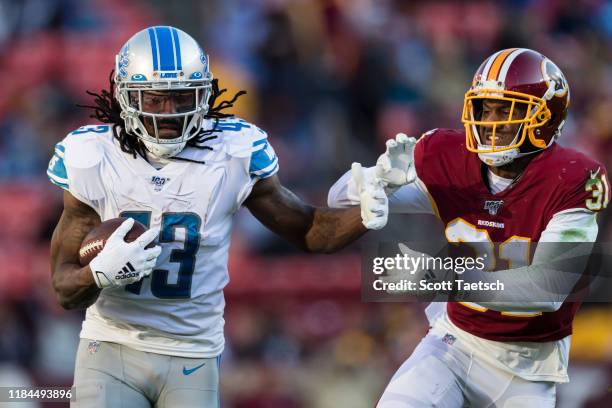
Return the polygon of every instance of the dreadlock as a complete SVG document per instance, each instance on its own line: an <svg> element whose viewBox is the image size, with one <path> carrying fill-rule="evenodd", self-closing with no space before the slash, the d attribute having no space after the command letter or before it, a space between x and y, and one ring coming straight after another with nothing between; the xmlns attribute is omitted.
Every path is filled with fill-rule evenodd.
<svg viewBox="0 0 612 408"><path fill-rule="evenodd" d="M111 70L109 77L109 89L100 91L100 93L86 91L86 93L94 98L93 105L77 105L78 107L92 109L93 113L89 116L103 123L110 123L115 131L113 135L118 140L121 150L131 155L135 158L139 155L146 159L146 148L143 142L136 136L125 131L125 123L121 115L121 106L114 97L115 89L114 70ZM243 90L236 93L231 100L226 100L222 101L217 104L218 98L228 90L219 88L218 79L213 79L211 83L211 95L209 101L210 108L204 117L206 119L214 119L214 124L210 129L202 130L194 137L187 142L187 145L195 148L212 150L211 147L202 144L217 137L214 133L219 132L218 127L219 120L225 118L233 117L233 114L224 112L227 109L233 107L238 98L247 92ZM181 158L174 158L180 160L193 161L193 160Z"/></svg>

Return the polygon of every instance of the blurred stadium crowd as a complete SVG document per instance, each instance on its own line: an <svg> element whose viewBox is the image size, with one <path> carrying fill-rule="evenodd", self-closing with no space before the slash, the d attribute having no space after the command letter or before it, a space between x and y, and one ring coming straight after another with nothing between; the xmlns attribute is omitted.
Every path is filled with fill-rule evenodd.
<svg viewBox="0 0 612 408"><path fill-rule="evenodd" d="M0 76L4 78L0 100L0 293L0 384L70 385L81 314L61 311L50 288L48 258L50 233L61 211L61 192L47 181L45 171L55 143L70 131L89 121L87 111L74 106L91 100L85 91L105 89L118 47L136 31L153 24L172 24L194 35L210 54L213 73L231 93L244 88L249 93L237 103L236 113L267 131L279 156L282 182L313 203L324 204L328 187L356 160L371 165L382 150L384 141L399 131L415 136L434 127L459 127L463 96L480 61L497 49L522 46L540 51L561 66L571 84L572 106L561 143L581 150L612 167L612 0L429 1L369 0L225 0L205 1L0 0ZM427 329L421 305L360 303L359 255L356 247L337 256L309 256L298 253L266 231L247 213L239 214L229 268L232 281L227 290L227 346L222 365L223 407L371 407L393 372L410 353ZM609 304L585 305L576 320L572 348L571 383L559 388L561 407L612 406L612 316ZM601 215L600 240L612 239L611 215Z"/></svg>

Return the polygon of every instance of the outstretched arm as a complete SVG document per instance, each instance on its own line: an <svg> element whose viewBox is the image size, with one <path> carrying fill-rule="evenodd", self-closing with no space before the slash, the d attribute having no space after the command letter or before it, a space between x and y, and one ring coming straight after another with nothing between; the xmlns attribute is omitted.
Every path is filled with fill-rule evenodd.
<svg viewBox="0 0 612 408"><path fill-rule="evenodd" d="M273 176L259 181L255 185L245 205L258 220L271 230L303 250L314 252L330 253L340 249L357 239L367 231L362 222L360 207L345 209L334 209L318 207L314 207L304 202L288 189L282 186L277 176Z"/></svg>
<svg viewBox="0 0 612 408"><path fill-rule="evenodd" d="M387 150L378 159L376 166L363 169L363 182L367 184L370 180L377 179L385 186L385 190L389 198L389 213L426 214L437 215L435 206L424 183L418 179L413 158L413 152L417 141L413 138L409 138L403 134L398 134L395 139L391 139L386 142ZM350 169L329 189L327 205L332 208L345 208L360 205L361 199L359 193L360 189L357 185Z"/></svg>

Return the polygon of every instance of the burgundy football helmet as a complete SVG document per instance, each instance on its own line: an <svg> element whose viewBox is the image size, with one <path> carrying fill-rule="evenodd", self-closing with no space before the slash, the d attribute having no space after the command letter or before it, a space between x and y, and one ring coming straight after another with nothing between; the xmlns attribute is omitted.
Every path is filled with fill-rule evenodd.
<svg viewBox="0 0 612 408"><path fill-rule="evenodd" d="M533 50L522 48L513 48L496 52L484 61L475 74L471 88L466 92L462 117L466 132L466 145L469 151L478 153L480 158L488 165L499 166L506 164L519 157L536 152L549 147L560 134L566 117L570 99L569 86L562 72L553 62L543 55ZM483 99L490 99L510 102L510 112L506 120L494 121L481 121L482 103ZM495 146L495 134L497 127L508 124L520 124L516 136L509 145ZM486 144L483 135L478 131L484 127L492 128L491 144ZM523 118L514 118L514 112L521 105L526 112Z"/></svg>

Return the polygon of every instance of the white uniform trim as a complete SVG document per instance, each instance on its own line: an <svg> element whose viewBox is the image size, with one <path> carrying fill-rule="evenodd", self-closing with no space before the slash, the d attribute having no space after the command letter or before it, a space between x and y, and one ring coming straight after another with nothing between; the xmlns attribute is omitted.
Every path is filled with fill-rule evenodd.
<svg viewBox="0 0 612 408"><path fill-rule="evenodd" d="M489 183L489 188L492 193L495 194L505 190L507 188L512 184L514 180L501 177L496 175L489 169L487 174Z"/></svg>
<svg viewBox="0 0 612 408"><path fill-rule="evenodd" d="M65 153L61 151L61 150L56 147L55 150L55 154L62 159L66 158L65 157L64 154Z"/></svg>
<svg viewBox="0 0 612 408"><path fill-rule="evenodd" d="M47 170L47 173L48 177L49 177L55 181L62 184L66 184L68 183L68 179L59 177L54 174L49 170Z"/></svg>
<svg viewBox="0 0 612 408"><path fill-rule="evenodd" d="M275 168L275 167L278 163L278 159L275 157L272 163L263 169L251 172L253 174L259 176L269 172Z"/></svg>

